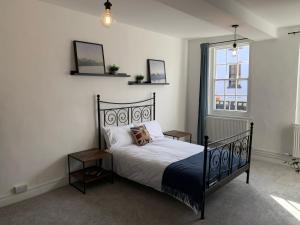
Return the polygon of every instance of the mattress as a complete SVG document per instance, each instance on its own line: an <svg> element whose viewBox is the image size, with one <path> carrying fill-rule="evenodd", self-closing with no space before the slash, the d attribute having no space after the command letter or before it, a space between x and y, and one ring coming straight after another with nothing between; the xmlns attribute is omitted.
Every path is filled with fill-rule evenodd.
<svg viewBox="0 0 300 225"><path fill-rule="evenodd" d="M110 151L113 155L114 167L114 172L119 175L126 178L147 186L151 187L162 192L161 187L163 174L166 168L171 164L178 161L189 157L203 151L204 147L199 145L191 144L186 142L175 140L168 138L161 138L154 141L144 146L130 145L125 146L116 148L111 148Z"/></svg>

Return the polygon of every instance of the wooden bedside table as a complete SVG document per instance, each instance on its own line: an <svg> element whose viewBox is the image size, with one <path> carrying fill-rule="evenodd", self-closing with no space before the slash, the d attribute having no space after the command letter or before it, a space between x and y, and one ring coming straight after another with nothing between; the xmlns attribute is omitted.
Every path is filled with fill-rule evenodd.
<svg viewBox="0 0 300 225"><path fill-rule="evenodd" d="M191 144L192 142L192 134L188 132L186 132L175 130L170 130L172 131L168 131L163 133L164 135L173 137L174 138L172 139L177 138L178 141L181 138L189 137L189 140Z"/></svg>
<svg viewBox="0 0 300 225"><path fill-rule="evenodd" d="M85 194L86 190L86 184L109 177L111 177L111 181L113 184L113 155L106 151L95 148L96 149L91 149L73 153L68 155L68 160L69 180L69 184ZM107 158L105 157L110 157L111 163L111 170L105 170L101 168L102 159ZM80 163L76 169L72 168L71 161L76 161ZM77 180L73 183L72 180ZM81 165L81 168L77 168Z"/></svg>

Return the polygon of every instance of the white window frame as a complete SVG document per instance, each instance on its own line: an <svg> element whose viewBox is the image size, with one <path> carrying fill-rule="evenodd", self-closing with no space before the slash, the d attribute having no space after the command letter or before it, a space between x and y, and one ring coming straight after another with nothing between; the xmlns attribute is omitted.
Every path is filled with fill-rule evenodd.
<svg viewBox="0 0 300 225"><path fill-rule="evenodd" d="M247 118L249 117L250 109L250 97L251 75L251 70L250 72L251 64L250 59L251 54L250 43L246 42L242 42L244 43L238 43L238 47L241 46L249 46L249 73L248 78L247 99L247 111L238 111L222 110L218 110L214 109L214 104L215 98L214 100L215 94L214 96L215 91L214 88L215 62L216 58L214 53L214 49L221 48L229 48L233 46L231 44L225 45L217 45L209 48L209 69L208 98L208 115L213 116L221 116L230 117ZM224 101L225 103L225 98Z"/></svg>

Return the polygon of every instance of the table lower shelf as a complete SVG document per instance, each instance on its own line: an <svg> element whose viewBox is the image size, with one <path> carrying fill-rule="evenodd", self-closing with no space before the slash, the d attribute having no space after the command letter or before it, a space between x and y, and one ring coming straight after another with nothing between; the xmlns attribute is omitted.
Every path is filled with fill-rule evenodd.
<svg viewBox="0 0 300 225"><path fill-rule="evenodd" d="M75 171L70 173L70 176L78 180L79 181L87 184L88 183L103 179L104 178L111 176L112 176L112 171L109 171L102 169L101 170L102 173L100 175L94 174L87 174L85 173L89 170L95 169L99 169L101 168L91 167L90 168L86 168L84 171L83 169Z"/></svg>

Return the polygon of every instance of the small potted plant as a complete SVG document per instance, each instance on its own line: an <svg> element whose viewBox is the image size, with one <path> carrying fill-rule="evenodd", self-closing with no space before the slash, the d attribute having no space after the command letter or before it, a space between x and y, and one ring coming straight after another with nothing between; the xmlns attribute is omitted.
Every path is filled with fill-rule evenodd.
<svg viewBox="0 0 300 225"><path fill-rule="evenodd" d="M112 65L110 65L109 68L109 73L114 75L117 74L118 69L119 71L119 66L118 66L114 64Z"/></svg>
<svg viewBox="0 0 300 225"><path fill-rule="evenodd" d="M134 78L136 78L136 83L141 83L144 78L144 76L142 75L138 75Z"/></svg>

